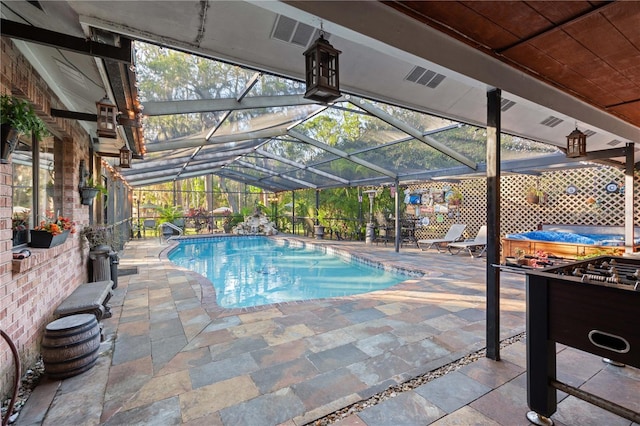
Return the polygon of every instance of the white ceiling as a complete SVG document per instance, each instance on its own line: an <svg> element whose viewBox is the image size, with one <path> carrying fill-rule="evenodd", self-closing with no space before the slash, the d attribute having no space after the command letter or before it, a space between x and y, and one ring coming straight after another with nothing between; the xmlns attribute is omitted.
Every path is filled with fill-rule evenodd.
<svg viewBox="0 0 640 426"><path fill-rule="evenodd" d="M306 47L275 39L271 36L279 14L328 32L333 47L340 50L341 87L344 92L382 101L481 126L486 124L486 91L495 87L502 88L502 97L516 103L502 114L502 127L504 132L560 146L567 144L565 137L576 127L595 132L588 140L588 151L624 146L625 142L640 141L640 129L579 100L414 20L378 2L336 1L209 1L41 1L42 11L25 1L2 1L2 17L8 19L77 36L87 36L89 27L105 29L131 37L301 80L303 76L303 53ZM37 68L69 109L82 112L95 112L94 102L103 96L104 76L100 60L25 42L17 42L20 48ZM442 74L445 78L435 89L405 80L416 66ZM562 121L553 128L540 124L550 116ZM83 123L90 130L91 123ZM640 161L636 150L636 162Z"/></svg>

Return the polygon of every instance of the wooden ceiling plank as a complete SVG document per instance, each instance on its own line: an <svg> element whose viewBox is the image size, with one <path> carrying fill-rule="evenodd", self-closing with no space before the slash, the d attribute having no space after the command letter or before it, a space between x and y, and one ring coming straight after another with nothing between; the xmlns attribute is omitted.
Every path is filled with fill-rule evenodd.
<svg viewBox="0 0 640 426"><path fill-rule="evenodd" d="M601 11L610 6L614 3L604 3L594 7L590 10L586 10L557 24L526 38L522 39L510 46L506 46L497 53L503 53L521 44L531 42L536 40L540 37L562 30L566 26L578 22L583 19Z"/></svg>
<svg viewBox="0 0 640 426"><path fill-rule="evenodd" d="M484 17L494 25L503 28L511 34L516 36L518 40L525 38L544 30L548 29L553 23L536 10L528 6L526 2L513 1L497 2L491 2L465 1L464 4L470 9L476 12ZM498 50L509 44L503 44L499 45L493 45L494 49ZM464 29L466 22L462 21L460 29ZM511 40L510 44L516 42Z"/></svg>
<svg viewBox="0 0 640 426"><path fill-rule="evenodd" d="M413 16L425 23L454 36L476 47L480 46L489 51L493 51L499 46L516 42L518 37L484 16L469 8L465 2L438 1L411 1L396 3L411 11ZM407 9L400 8L403 12Z"/></svg>
<svg viewBox="0 0 640 426"><path fill-rule="evenodd" d="M559 25L569 20L573 19L573 17L580 16L593 9L594 3L590 1L563 1L551 0L549 1L526 1L527 5L531 8L535 10L543 16L550 22L556 25ZM608 3L606 2L598 2L601 4Z"/></svg>
<svg viewBox="0 0 640 426"><path fill-rule="evenodd" d="M612 95L606 88L600 87L585 79L584 75L580 74L567 65L560 62L555 58L544 51L532 46L520 46L519 48L510 53L510 57L514 62L527 65L529 69L550 82L553 81L560 87L584 98L588 98L593 97L598 103L602 107L609 104L615 103L618 98Z"/></svg>

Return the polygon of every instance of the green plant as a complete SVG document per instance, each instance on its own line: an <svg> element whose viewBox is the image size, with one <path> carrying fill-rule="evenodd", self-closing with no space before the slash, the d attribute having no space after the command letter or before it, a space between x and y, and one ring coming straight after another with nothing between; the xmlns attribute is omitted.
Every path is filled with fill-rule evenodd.
<svg viewBox="0 0 640 426"><path fill-rule="evenodd" d="M462 192L458 189L456 188L452 188L450 192L447 193L446 197L446 201L451 204L460 204L463 198Z"/></svg>
<svg viewBox="0 0 640 426"><path fill-rule="evenodd" d="M526 192L527 196L538 196L542 195L543 191L540 190L535 187L531 186L533 187L529 187Z"/></svg>
<svg viewBox="0 0 640 426"><path fill-rule="evenodd" d="M86 180L84 186L83 184L82 188L92 188L98 190L101 194L106 195L108 194L106 187L94 181L94 179L90 177Z"/></svg>
<svg viewBox="0 0 640 426"><path fill-rule="evenodd" d="M80 234L83 238L83 244L85 240L91 250L104 245L111 247L112 249L116 249L121 246L122 242L118 236L114 234L112 230L106 226L93 224L95 225L88 225L82 228Z"/></svg>
<svg viewBox="0 0 640 426"><path fill-rule="evenodd" d="M38 140L50 134L44 123L36 114L31 104L25 100L20 99L9 95L4 94L0 96L0 124L8 124L20 134L28 134L32 132Z"/></svg>
<svg viewBox="0 0 640 426"><path fill-rule="evenodd" d="M163 207L157 207L158 214L159 220L159 224L168 222L172 223L183 216L183 213L180 207L171 205Z"/></svg>
<svg viewBox="0 0 640 426"><path fill-rule="evenodd" d="M226 229L230 229L240 223L244 222L244 217L242 214L238 213L233 213L226 217L223 223L223 227Z"/></svg>

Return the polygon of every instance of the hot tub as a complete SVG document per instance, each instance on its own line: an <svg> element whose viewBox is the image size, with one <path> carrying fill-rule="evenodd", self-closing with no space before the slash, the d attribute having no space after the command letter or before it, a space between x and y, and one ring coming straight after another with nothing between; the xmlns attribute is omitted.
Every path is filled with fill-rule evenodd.
<svg viewBox="0 0 640 426"><path fill-rule="evenodd" d="M533 255L541 254L571 259L578 259L595 256L604 255L621 256L625 253L624 227L583 226L573 225L542 225L542 229L518 234L508 234L502 241L502 254L504 263L506 257L517 257L519 251L523 250L524 254ZM636 228L634 232L635 238L633 251L640 251L640 228Z"/></svg>

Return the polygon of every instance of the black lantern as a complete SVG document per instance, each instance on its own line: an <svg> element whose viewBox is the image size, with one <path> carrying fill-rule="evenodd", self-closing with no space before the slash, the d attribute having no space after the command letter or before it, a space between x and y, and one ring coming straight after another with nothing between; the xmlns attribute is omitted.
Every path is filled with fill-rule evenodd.
<svg viewBox="0 0 640 426"><path fill-rule="evenodd" d="M122 168L131 168L132 152L130 151L125 143L122 148L121 147L119 152L120 156L120 162L119 167Z"/></svg>
<svg viewBox="0 0 640 426"><path fill-rule="evenodd" d="M1 150L0 163L4 164L9 162L10 157L13 152L18 145L19 139L19 132L8 123L4 123L1 125L2 133L1 131L0 150Z"/></svg>
<svg viewBox="0 0 640 426"><path fill-rule="evenodd" d="M334 49L332 45L325 39L322 31L320 36L307 51L304 52L305 60L306 87L305 98L325 103L331 102L340 97L339 82L339 72L338 55L342 52Z"/></svg>
<svg viewBox="0 0 640 426"><path fill-rule="evenodd" d="M114 106L105 94L104 98L96 103L97 109L97 133L99 137L116 138L117 114L117 108L115 104Z"/></svg>
<svg viewBox="0 0 640 426"><path fill-rule="evenodd" d="M576 129L570 133L567 137L567 147L566 156L570 158L582 157L586 155L586 136L583 132L579 131L576 126Z"/></svg>

